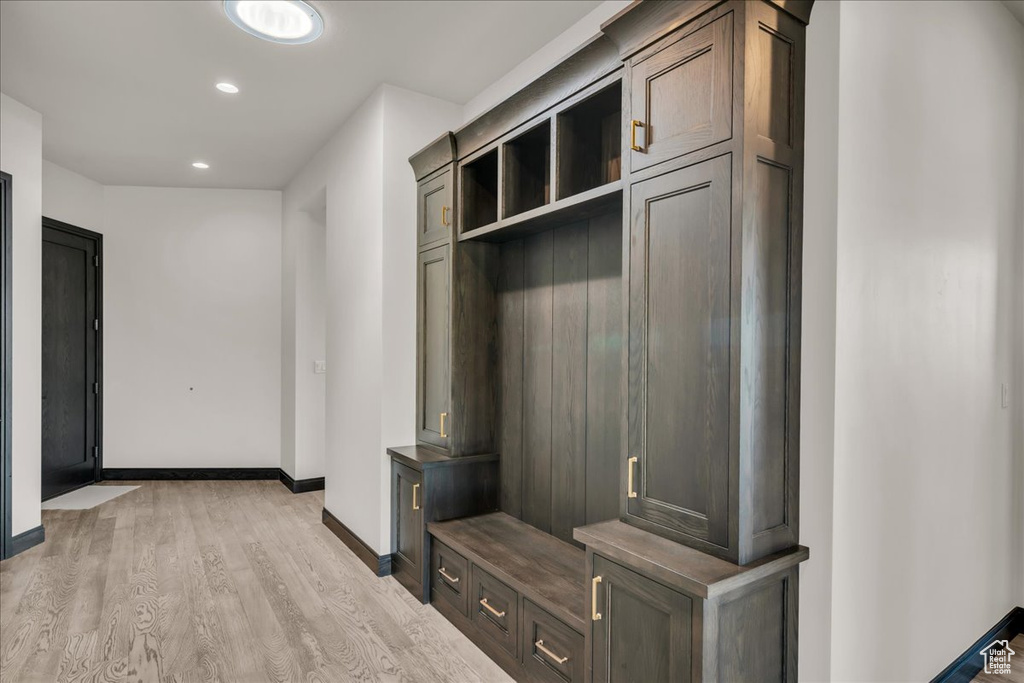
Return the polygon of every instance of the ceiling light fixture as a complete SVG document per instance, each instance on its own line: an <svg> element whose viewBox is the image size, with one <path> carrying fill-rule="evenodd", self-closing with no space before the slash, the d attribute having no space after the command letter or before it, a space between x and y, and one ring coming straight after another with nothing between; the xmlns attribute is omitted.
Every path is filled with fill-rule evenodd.
<svg viewBox="0 0 1024 683"><path fill-rule="evenodd" d="M217 83L215 87L220 91L229 94L236 94L239 92L239 88L233 84L225 82Z"/></svg>
<svg viewBox="0 0 1024 683"><path fill-rule="evenodd" d="M316 10L301 0L224 0L224 9L228 17L235 25L254 36L280 44L300 44L312 42L322 34L324 26L322 18Z"/></svg>
<svg viewBox="0 0 1024 683"><path fill-rule="evenodd" d="M193 162L192 166L195 168L200 169L208 169L209 165L205 162L197 161L198 162Z"/></svg>

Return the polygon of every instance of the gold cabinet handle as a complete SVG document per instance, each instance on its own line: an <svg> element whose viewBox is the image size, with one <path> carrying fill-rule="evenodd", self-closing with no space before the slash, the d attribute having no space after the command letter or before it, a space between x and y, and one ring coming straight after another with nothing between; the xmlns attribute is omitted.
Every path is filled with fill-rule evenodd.
<svg viewBox="0 0 1024 683"><path fill-rule="evenodd" d="M490 606L486 598L479 599L479 604L486 609L497 618L503 618L507 615L505 611L497 611L494 607Z"/></svg>
<svg viewBox="0 0 1024 683"><path fill-rule="evenodd" d="M459 577L454 577L447 573L446 568L442 567L439 570L439 574L448 582L452 584L459 583L460 579Z"/></svg>
<svg viewBox="0 0 1024 683"><path fill-rule="evenodd" d="M602 581L602 576L595 576L592 580L592 621L602 620L602 615L597 610L597 600L598 586Z"/></svg>
<svg viewBox="0 0 1024 683"><path fill-rule="evenodd" d="M441 222L443 226L450 226L450 221L448 217L448 212L451 210L446 206L442 206L442 213Z"/></svg>
<svg viewBox="0 0 1024 683"><path fill-rule="evenodd" d="M638 120L631 120L631 149L634 151L642 152L645 150L643 148L637 145L636 136L637 128L643 128L644 124Z"/></svg>
<svg viewBox="0 0 1024 683"><path fill-rule="evenodd" d="M627 498L637 498L637 493L634 484L634 469L638 461L638 457L634 456L628 459L627 470Z"/></svg>
<svg viewBox="0 0 1024 683"><path fill-rule="evenodd" d="M417 500L417 495L420 484L418 483L413 485L412 490L412 510L420 510L420 506Z"/></svg>
<svg viewBox="0 0 1024 683"><path fill-rule="evenodd" d="M569 657L560 657L546 647L544 645L544 641L541 639L535 642L535 647L546 655L551 659L560 665L564 664L568 661Z"/></svg>
<svg viewBox="0 0 1024 683"><path fill-rule="evenodd" d="M448 416L448 412L441 412L440 415L440 431L439 436L442 438L447 438L446 427L446 420Z"/></svg>

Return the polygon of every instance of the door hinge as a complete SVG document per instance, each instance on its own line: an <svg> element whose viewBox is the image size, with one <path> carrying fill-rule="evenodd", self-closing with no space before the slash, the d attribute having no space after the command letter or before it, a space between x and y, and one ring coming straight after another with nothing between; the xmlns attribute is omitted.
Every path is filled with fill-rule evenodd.
<svg viewBox="0 0 1024 683"><path fill-rule="evenodd" d="M99 319L94 319L94 330L98 331L100 328L100 323Z"/></svg>
<svg viewBox="0 0 1024 683"><path fill-rule="evenodd" d="M93 393L98 395L100 391L100 386L98 382L93 384Z"/></svg>
<svg viewBox="0 0 1024 683"><path fill-rule="evenodd" d="M99 267L100 265L100 256L98 255L94 255L94 267Z"/></svg>

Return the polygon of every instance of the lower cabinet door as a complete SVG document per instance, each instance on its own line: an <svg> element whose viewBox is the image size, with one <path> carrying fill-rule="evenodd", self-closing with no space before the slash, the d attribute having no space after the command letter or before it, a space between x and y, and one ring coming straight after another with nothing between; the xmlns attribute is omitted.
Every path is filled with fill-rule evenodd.
<svg viewBox="0 0 1024 683"><path fill-rule="evenodd" d="M393 476L392 487L393 495L393 572L402 584L413 591L422 585L424 532L423 519L423 503L422 476L419 472L399 463L393 463Z"/></svg>
<svg viewBox="0 0 1024 683"><path fill-rule="evenodd" d="M591 588L595 591L594 610L601 617L591 621L593 643L592 662L594 683L616 682L653 683L663 682L680 683L691 680L692 606L690 598L663 585L600 556L595 556Z"/></svg>

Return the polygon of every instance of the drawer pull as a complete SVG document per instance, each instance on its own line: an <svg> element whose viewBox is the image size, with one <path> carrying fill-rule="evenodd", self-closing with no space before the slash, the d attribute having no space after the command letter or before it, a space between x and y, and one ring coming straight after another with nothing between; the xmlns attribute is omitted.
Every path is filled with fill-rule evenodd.
<svg viewBox="0 0 1024 683"><path fill-rule="evenodd" d="M412 486L412 510L420 510L420 506L417 500L417 495L420 485L421 484L417 483Z"/></svg>
<svg viewBox="0 0 1024 683"><path fill-rule="evenodd" d="M446 568L442 567L439 570L439 574L448 582L452 584L459 583L460 579L459 577L454 577L447 573Z"/></svg>
<svg viewBox="0 0 1024 683"><path fill-rule="evenodd" d="M480 605L486 609L493 615L497 618L503 618L507 615L505 611L498 611L491 606L489 604L486 598L482 598L479 602Z"/></svg>
<svg viewBox="0 0 1024 683"><path fill-rule="evenodd" d="M638 457L634 456L628 459L627 466L628 471L627 473L628 477L627 490L627 498L637 498L637 493L634 484L634 469L638 461Z"/></svg>
<svg viewBox="0 0 1024 683"><path fill-rule="evenodd" d="M595 576L592 580L592 621L602 620L602 615L597 610L597 600L598 586L602 581L602 576Z"/></svg>
<svg viewBox="0 0 1024 683"><path fill-rule="evenodd" d="M535 642L535 647L546 655L555 662L560 665L564 664L568 661L569 657L560 657L546 647L544 645L544 641L541 639Z"/></svg>

